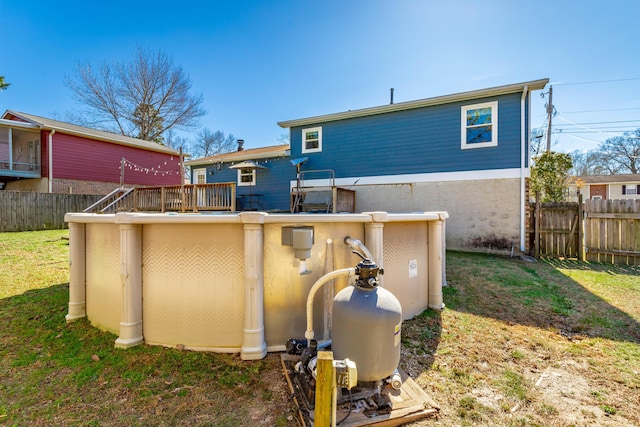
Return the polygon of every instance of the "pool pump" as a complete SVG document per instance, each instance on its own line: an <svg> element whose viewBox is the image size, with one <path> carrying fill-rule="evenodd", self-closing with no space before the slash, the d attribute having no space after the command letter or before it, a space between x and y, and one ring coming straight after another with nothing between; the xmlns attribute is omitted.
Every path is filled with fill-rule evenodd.
<svg viewBox="0 0 640 427"><path fill-rule="evenodd" d="M354 364L357 371L357 384L352 395L351 387L348 398L341 388L338 404L354 405L353 400L365 400L364 406L370 407L375 415L390 409L390 404L383 391L387 386L394 389L400 389L402 385L398 369L400 357L400 341L402 318L402 311L400 303L392 293L380 285L379 276L383 274L383 269L377 265L368 249L358 240L347 237L343 240L361 260L355 267L331 272L319 279L310 290L307 302L307 330L304 339L290 339L287 344L287 353L301 356L293 368L296 387L306 399L307 406L312 409L314 404L317 352L325 347L333 352L334 361L344 360ZM355 277L353 284L343 289L335 295L332 305L333 319L330 341L319 342L314 339L313 324L313 299L318 289L325 283L339 276Z"/></svg>

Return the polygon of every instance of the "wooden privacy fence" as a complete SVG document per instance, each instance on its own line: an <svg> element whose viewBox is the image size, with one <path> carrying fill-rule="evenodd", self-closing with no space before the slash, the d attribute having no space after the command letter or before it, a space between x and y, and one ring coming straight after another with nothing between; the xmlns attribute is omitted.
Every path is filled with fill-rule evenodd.
<svg viewBox="0 0 640 427"><path fill-rule="evenodd" d="M540 203L536 202L533 206L534 217L533 240L533 244L532 249L536 257L558 257L577 258L582 259L580 245L582 225L582 216L579 209L580 203L560 202Z"/></svg>
<svg viewBox="0 0 640 427"><path fill-rule="evenodd" d="M0 232L30 231L52 229L65 229L64 215L68 212L80 212L85 208L101 198L97 195L54 194L48 193L22 192L7 191L0 191Z"/></svg>
<svg viewBox="0 0 640 427"><path fill-rule="evenodd" d="M539 203L531 204L533 215L533 229L529 230L532 237L530 247L535 257L564 257L595 262L635 265L640 264L640 200L586 200L585 202L571 203L564 202L556 203Z"/></svg>
<svg viewBox="0 0 640 427"><path fill-rule="evenodd" d="M640 264L640 200L587 200L584 205L585 221L585 230L584 249L587 261L634 265Z"/></svg>

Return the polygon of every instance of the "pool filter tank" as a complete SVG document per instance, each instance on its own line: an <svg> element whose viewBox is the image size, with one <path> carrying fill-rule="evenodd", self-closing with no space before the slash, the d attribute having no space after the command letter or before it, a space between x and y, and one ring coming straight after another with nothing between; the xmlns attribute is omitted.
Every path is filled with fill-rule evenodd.
<svg viewBox="0 0 640 427"><path fill-rule="evenodd" d="M336 360L348 358L356 363L358 374L358 382L378 382L393 376L398 367L400 356L400 346L402 311L399 301L391 292L379 286L378 275L383 273L376 263L355 250L353 251L363 259L356 267L356 280L353 286L349 286L340 291L333 300L332 350Z"/></svg>

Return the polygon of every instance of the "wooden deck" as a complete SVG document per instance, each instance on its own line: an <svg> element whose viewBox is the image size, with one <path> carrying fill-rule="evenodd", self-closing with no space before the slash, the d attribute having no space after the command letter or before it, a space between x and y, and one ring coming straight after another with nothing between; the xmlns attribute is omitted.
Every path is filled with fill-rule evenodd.
<svg viewBox="0 0 640 427"><path fill-rule="evenodd" d="M104 213L127 212L189 212L212 211L236 211L236 183L230 182L228 183L200 184L194 184L171 186L124 188L118 188L95 204L86 209L85 212Z"/></svg>

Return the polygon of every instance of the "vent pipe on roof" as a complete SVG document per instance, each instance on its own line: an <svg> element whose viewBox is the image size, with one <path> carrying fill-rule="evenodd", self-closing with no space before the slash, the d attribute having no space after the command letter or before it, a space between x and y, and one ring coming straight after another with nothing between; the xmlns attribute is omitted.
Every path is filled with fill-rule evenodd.
<svg viewBox="0 0 640 427"><path fill-rule="evenodd" d="M237 142L238 146L237 151L243 151L243 147L244 141L243 139L238 139Z"/></svg>
<svg viewBox="0 0 640 427"><path fill-rule="evenodd" d="M393 100L394 94L394 88L390 88L390 104L393 104L394 102L394 98Z"/></svg>

